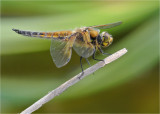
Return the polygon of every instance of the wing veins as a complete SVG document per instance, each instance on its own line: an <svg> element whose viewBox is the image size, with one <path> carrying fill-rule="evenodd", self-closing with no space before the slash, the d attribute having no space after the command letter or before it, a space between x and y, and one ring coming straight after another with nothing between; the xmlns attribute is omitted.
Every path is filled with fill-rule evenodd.
<svg viewBox="0 0 160 114"><path fill-rule="evenodd" d="M91 26L89 27L101 29L106 29L114 27L119 25L123 23L120 21L121 22L109 23L111 24L99 25Z"/></svg>

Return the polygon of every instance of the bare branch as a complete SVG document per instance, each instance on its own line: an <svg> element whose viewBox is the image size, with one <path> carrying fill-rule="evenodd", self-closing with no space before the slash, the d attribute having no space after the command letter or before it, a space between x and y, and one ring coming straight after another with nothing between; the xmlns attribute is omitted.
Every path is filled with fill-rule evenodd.
<svg viewBox="0 0 160 114"><path fill-rule="evenodd" d="M85 70L83 74L81 73L80 73L64 83L55 89L50 92L39 100L32 105L22 112L20 113L23 114L29 114L35 111L41 107L41 106L60 94L68 88L76 83L86 76L93 73L94 72L100 68L105 66L105 65L110 63L117 59L123 55L128 51L124 48L104 59L104 61L101 61Z"/></svg>

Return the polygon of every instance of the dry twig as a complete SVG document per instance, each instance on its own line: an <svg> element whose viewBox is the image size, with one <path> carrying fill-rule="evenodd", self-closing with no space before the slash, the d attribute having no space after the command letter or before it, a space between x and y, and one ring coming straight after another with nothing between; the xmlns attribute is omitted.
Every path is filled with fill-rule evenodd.
<svg viewBox="0 0 160 114"><path fill-rule="evenodd" d="M35 111L41 107L41 106L60 94L68 88L76 83L86 76L93 73L94 72L100 68L106 66L104 65L108 64L117 59L123 55L128 51L124 48L125 49L122 49L111 55L104 59L104 61L101 61L85 70L83 74L80 73L64 83L55 89L50 92L39 100L29 107L22 112L20 113L23 114L29 114Z"/></svg>

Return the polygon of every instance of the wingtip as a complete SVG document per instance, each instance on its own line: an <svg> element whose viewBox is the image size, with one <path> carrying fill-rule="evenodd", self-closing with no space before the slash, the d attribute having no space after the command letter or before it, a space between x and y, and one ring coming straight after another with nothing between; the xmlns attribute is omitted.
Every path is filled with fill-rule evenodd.
<svg viewBox="0 0 160 114"><path fill-rule="evenodd" d="M122 24L123 22L122 21L118 21L118 23L117 21L115 25L117 26ZM113 24L114 24L114 23L113 22Z"/></svg>
<svg viewBox="0 0 160 114"><path fill-rule="evenodd" d="M124 22L120 21L116 23L121 24Z"/></svg>

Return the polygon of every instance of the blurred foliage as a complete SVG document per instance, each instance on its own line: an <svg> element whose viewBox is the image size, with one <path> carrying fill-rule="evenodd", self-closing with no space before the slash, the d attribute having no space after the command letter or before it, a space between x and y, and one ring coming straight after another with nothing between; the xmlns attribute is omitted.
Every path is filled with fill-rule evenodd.
<svg viewBox="0 0 160 114"><path fill-rule="evenodd" d="M95 25L111 23L119 21L123 21L123 24L114 28L105 30L114 36L114 43L109 47L103 50L106 52L113 53L123 48L128 48L128 53L119 59L103 68L97 71L92 75L84 79L77 84L70 88L58 97L51 101L39 110L36 112L44 112L42 113L52 112L111 112L109 113L118 112L122 113L127 112L134 113L138 112L149 113L158 113L158 80L158 62L159 22L159 8L158 1L100 1L89 2L74 1L70 2L62 1L3 1L1 3L1 53L1 71L2 79L1 83L2 89L1 94L2 112L8 113L21 111L36 101L54 88L55 88L81 71L79 60L79 56L74 52L73 52L71 61L65 66L61 68L56 68L49 53L50 44L50 40L26 37L16 34L10 29L15 28L24 30L43 31L52 31L72 29L78 27ZM97 53L96 57L102 59L107 57ZM97 62L89 58L91 64L95 64ZM87 68L88 66L84 60L84 67ZM115 93L120 96L116 98ZM137 87L142 89L133 89ZM129 90L131 87L133 91ZM146 88L150 87L149 90Z"/></svg>

